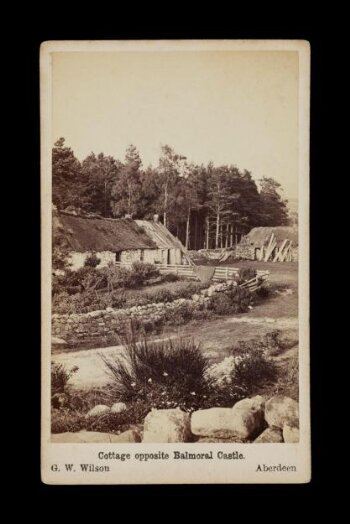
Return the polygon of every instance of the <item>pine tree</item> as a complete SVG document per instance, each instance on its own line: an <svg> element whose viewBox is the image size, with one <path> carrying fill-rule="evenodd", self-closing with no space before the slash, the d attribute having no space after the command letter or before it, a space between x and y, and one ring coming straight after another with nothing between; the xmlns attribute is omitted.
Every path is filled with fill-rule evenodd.
<svg viewBox="0 0 350 524"><path fill-rule="evenodd" d="M130 216L137 216L139 211L139 202L141 194L141 185L140 170L143 163L135 146L131 145L126 149L125 161L118 178L111 191L114 201L114 209L113 211L115 216L122 216L126 214Z"/></svg>
<svg viewBox="0 0 350 524"><path fill-rule="evenodd" d="M52 150L52 202L59 209L63 209L70 206L80 207L82 203L81 194L81 168L80 163L74 154L71 148L65 146L65 139L62 137L56 141Z"/></svg>

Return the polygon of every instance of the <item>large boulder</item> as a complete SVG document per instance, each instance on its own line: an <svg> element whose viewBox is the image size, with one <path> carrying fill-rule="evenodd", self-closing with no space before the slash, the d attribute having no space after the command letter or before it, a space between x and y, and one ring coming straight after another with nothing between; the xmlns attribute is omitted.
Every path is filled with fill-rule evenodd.
<svg viewBox="0 0 350 524"><path fill-rule="evenodd" d="M164 443L187 442L191 440L190 419L190 415L179 408L174 409L168 409L160 410L154 409L145 417L144 424L143 442Z"/></svg>
<svg viewBox="0 0 350 524"><path fill-rule="evenodd" d="M74 433L73 432L69 432L54 434L53 433L51 437L51 441L57 443L132 443L141 442L140 434L136 431L131 430L118 434L88 431L82 431Z"/></svg>
<svg viewBox="0 0 350 524"><path fill-rule="evenodd" d="M111 410L111 408L109 406L100 404L101 405L97 405L93 408L86 414L86 418L95 417L103 415L110 412Z"/></svg>
<svg viewBox="0 0 350 524"><path fill-rule="evenodd" d="M289 443L298 443L299 441L299 428L295 426L292 426L288 424L284 424L283 429L283 434L284 442Z"/></svg>
<svg viewBox="0 0 350 524"><path fill-rule="evenodd" d="M247 398L240 401L235 404L232 409L234 421L238 435L245 439L260 433L264 426L264 406L265 402L263 397L258 395L252 398Z"/></svg>
<svg viewBox="0 0 350 524"><path fill-rule="evenodd" d="M283 442L283 438L282 431L280 428L273 427L269 427L262 432L257 439L254 440L254 443L279 443Z"/></svg>
<svg viewBox="0 0 350 524"><path fill-rule="evenodd" d="M235 427L233 423L232 408L223 408L212 408L199 410L192 413L191 420L191 432L195 435L206 437L223 438L228 438L236 435Z"/></svg>
<svg viewBox="0 0 350 524"><path fill-rule="evenodd" d="M284 425L287 424L298 427L299 423L299 404L294 400L285 396L279 395L273 397L266 402L265 409L265 419L269 426L275 426L279 428L283 429Z"/></svg>
<svg viewBox="0 0 350 524"><path fill-rule="evenodd" d="M231 408L211 408L194 412L191 417L191 429L192 433L199 436L219 438L226 438L235 437L239 439L246 439L257 434L262 430L264 423L264 401L262 397L258 396L250 399L248 398L238 402Z"/></svg>
<svg viewBox="0 0 350 524"><path fill-rule="evenodd" d="M125 403L121 402L116 402L118 403L113 404L111 408L110 407L110 412L113 413L121 413L127 410L127 407Z"/></svg>

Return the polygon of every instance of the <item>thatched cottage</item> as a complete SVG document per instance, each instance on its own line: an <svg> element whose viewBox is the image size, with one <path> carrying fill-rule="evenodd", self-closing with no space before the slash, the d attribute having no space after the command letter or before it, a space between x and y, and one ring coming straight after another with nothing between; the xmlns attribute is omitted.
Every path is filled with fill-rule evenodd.
<svg viewBox="0 0 350 524"><path fill-rule="evenodd" d="M130 218L118 219L112 219L66 212L54 212L53 219L53 241L65 247L69 254L68 259L71 269L75 270L83 266L87 257L94 252L101 260L99 267L105 266L111 262L119 262L123 265L138 261L149 263L168 265L186 265L190 263L185 248L179 240L171 234L169 230L156 219L152 221L146 220L134 220Z"/></svg>
<svg viewBox="0 0 350 524"><path fill-rule="evenodd" d="M240 258L252 260L262 260L265 252L269 244L272 234L274 239L274 248L271 254L272 259L278 249L282 247L286 241L290 242L292 253L292 260L298 260L298 231L297 227L283 226L277 226L275 227L255 227L245 236L241 240L235 249L235 254L236 258Z"/></svg>

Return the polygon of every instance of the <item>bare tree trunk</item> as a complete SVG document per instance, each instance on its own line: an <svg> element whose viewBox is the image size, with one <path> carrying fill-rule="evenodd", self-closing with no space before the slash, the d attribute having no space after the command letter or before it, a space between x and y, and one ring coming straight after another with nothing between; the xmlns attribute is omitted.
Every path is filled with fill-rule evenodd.
<svg viewBox="0 0 350 524"><path fill-rule="evenodd" d="M130 184L128 184L128 214L131 215L131 206L132 192L132 188Z"/></svg>
<svg viewBox="0 0 350 524"><path fill-rule="evenodd" d="M209 249L209 232L210 234L209 229L210 225L209 220L209 215L207 215L206 218L206 249Z"/></svg>
<svg viewBox="0 0 350 524"><path fill-rule="evenodd" d="M107 180L105 180L104 183L104 215L107 216Z"/></svg>
<svg viewBox="0 0 350 524"><path fill-rule="evenodd" d="M168 189L167 184L165 184L164 199L164 205L163 222L164 226L167 227L167 214L168 196Z"/></svg>
<svg viewBox="0 0 350 524"><path fill-rule="evenodd" d="M197 249L198 231L198 215L196 211L195 216L195 230L194 241L194 245L193 249Z"/></svg>
<svg viewBox="0 0 350 524"><path fill-rule="evenodd" d="M226 232L225 247L228 248L229 242L229 229L230 227L228 223L227 222L226 228Z"/></svg>
<svg viewBox="0 0 350 524"><path fill-rule="evenodd" d="M190 208L188 211L186 223L186 237L185 246L187 250L189 246L189 235L190 217Z"/></svg>
<svg viewBox="0 0 350 524"><path fill-rule="evenodd" d="M216 221L216 228L215 245L215 249L218 249L219 245L219 240L220 222L220 214L219 210L217 210Z"/></svg>

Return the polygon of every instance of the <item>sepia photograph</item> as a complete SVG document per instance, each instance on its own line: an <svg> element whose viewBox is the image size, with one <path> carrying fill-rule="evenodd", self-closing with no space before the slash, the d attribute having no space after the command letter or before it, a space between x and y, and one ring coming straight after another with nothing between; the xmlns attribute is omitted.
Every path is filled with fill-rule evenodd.
<svg viewBox="0 0 350 524"><path fill-rule="evenodd" d="M126 450L138 461L145 449L159 465L162 453L169 453L162 470L171 463L202 462L209 476L211 459L246 463L250 448L254 454L254 476L277 473L280 482L309 477L308 323L308 105L309 45L303 41L283 41L119 42L47 42L41 49L43 273L43 446L58 450L61 458L65 449L96 450L93 457L61 469L57 459L42 467L82 482L81 475L113 473L112 466ZM232 469L216 476L224 482L238 482ZM301 445L303 469L291 451ZM181 482L190 482L187 469L180 478ZM265 459L275 449L276 460Z"/></svg>

